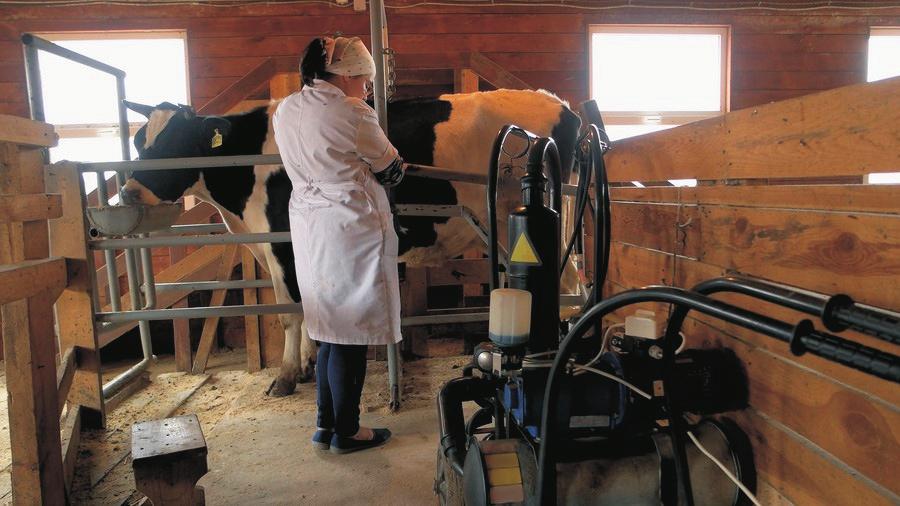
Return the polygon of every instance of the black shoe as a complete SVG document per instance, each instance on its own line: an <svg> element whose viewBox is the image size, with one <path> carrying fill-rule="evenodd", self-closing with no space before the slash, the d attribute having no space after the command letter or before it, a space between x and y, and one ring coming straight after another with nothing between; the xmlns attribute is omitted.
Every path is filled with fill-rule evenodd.
<svg viewBox="0 0 900 506"><path fill-rule="evenodd" d="M338 454L343 454L350 453L380 446L386 443L391 438L391 432L386 429L372 429L374 434L372 440L359 440L348 437L342 437L337 434L333 434L330 444L330 452Z"/></svg>
<svg viewBox="0 0 900 506"><path fill-rule="evenodd" d="M312 438L312 443L315 448L321 450L329 450L331 441L334 435L333 430L331 429L326 429L318 428Z"/></svg>

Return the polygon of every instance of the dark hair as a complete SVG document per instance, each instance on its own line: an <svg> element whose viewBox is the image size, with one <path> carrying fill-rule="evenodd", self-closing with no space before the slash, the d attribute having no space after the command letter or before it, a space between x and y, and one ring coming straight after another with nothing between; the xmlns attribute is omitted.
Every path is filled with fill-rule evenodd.
<svg viewBox="0 0 900 506"><path fill-rule="evenodd" d="M301 58L300 67L301 78L305 86L313 86L313 79L327 79L333 76L333 74L325 71L326 59L325 40L322 38L315 38L307 46Z"/></svg>

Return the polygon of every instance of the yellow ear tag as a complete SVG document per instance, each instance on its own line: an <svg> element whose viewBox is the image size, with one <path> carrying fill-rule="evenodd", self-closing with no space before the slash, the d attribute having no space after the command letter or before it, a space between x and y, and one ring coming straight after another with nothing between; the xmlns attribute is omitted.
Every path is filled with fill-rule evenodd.
<svg viewBox="0 0 900 506"><path fill-rule="evenodd" d="M211 145L212 148L216 148L221 146L223 142L223 137L220 133L218 129L215 129L214 132L215 132L213 138L212 136Z"/></svg>

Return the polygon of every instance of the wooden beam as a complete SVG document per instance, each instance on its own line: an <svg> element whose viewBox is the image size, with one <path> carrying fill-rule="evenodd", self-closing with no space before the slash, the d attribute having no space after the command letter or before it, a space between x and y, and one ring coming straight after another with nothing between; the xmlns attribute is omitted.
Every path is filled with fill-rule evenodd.
<svg viewBox="0 0 900 506"><path fill-rule="evenodd" d="M192 370L192 374L202 374L205 370L214 343L217 328L220 317L209 317L205 322ZM216 280L221 281L229 280L234 267L238 245L227 245L223 254L219 269L216 276ZM214 290L212 294L210 305L212 307L223 305L227 290Z"/></svg>
<svg viewBox="0 0 900 506"><path fill-rule="evenodd" d="M172 319L173 329L174 350L176 366L176 370L180 372L186 372L190 371L192 359L189 318ZM183 246L169 247L170 261L170 267L177 264L186 257L186 248ZM170 307L177 308L186 308L189 306L187 296L174 304Z"/></svg>
<svg viewBox="0 0 900 506"><path fill-rule="evenodd" d="M897 197L900 193L900 185L826 185L744 186L716 185L714 186L682 187L663 187L647 188L627 187L611 188L611 197L614 202L650 202L668 204L677 203L691 205L707 204L778 209L804 209L830 211L865 212L892 214L900 214L900 205Z"/></svg>
<svg viewBox="0 0 900 506"><path fill-rule="evenodd" d="M254 91L272 78L277 73L277 67L275 62L272 58L267 58L255 68L239 79L230 86L213 98L197 111L198 114L206 115L213 114L222 114L229 110L245 99Z"/></svg>
<svg viewBox="0 0 900 506"><path fill-rule="evenodd" d="M23 194L21 195L0 195L0 222L17 222L52 219L61 217L61 199L59 195L36 194Z"/></svg>
<svg viewBox="0 0 900 506"><path fill-rule="evenodd" d="M653 181L681 178L716 180L763 178L799 178L833 176L858 176L870 173L895 171L900 164L900 153L896 148L900 126L900 77L844 87L815 94L733 112L717 117L646 135L616 141L606 160L610 182Z"/></svg>
<svg viewBox="0 0 900 506"><path fill-rule="evenodd" d="M262 359L260 345L260 322L259 315L248 315L244 317L246 343L247 363L248 371L253 372L261 370L262 366ZM256 260L249 248L245 247L241 248L243 280L257 280L256 268ZM257 289L253 288L243 289L244 305L254 305L258 303L258 296Z"/></svg>
<svg viewBox="0 0 900 506"><path fill-rule="evenodd" d="M533 89L533 87L478 51L469 54L469 67L483 79L490 83L497 88L516 89Z"/></svg>
<svg viewBox="0 0 900 506"><path fill-rule="evenodd" d="M0 266L0 285L3 289L0 293L0 305L33 296L39 293L48 293L52 297L51 302L55 301L60 292L64 289L67 283L67 272L65 259L56 257L46 259L25 261L17 264L5 265Z"/></svg>
<svg viewBox="0 0 900 506"><path fill-rule="evenodd" d="M59 412L61 413L66 403L67 395L71 387L74 376L77 366L77 348L68 348L62 357L56 372L57 376L57 385Z"/></svg>
<svg viewBox="0 0 900 506"><path fill-rule="evenodd" d="M74 478L79 444L80 446L81 420L81 408L78 406L74 406L67 415L62 430L61 440L63 464L63 471L66 496L69 496ZM68 504L73 504L70 497Z"/></svg>
<svg viewBox="0 0 900 506"><path fill-rule="evenodd" d="M101 376L98 338L93 313L92 295L96 270L93 252L87 248L88 235L86 218L84 212L84 193L83 180L74 163L62 162L46 167L47 188L49 192L62 194L63 218L50 221L51 254L67 258L68 285L56 302L59 332L59 345L62 350L77 346L82 349L78 359L78 366L68 398L69 403L85 406L88 410L82 413L82 424L93 428L105 426L105 413Z"/></svg>
<svg viewBox="0 0 900 506"><path fill-rule="evenodd" d="M57 144L58 138L53 126L49 124L32 121L28 119L20 117L0 114L0 142L6 142L23 146L38 147L51 147Z"/></svg>
<svg viewBox="0 0 900 506"><path fill-rule="evenodd" d="M472 70L467 68L454 70L454 93L470 93L479 91L479 77L477 73Z"/></svg>

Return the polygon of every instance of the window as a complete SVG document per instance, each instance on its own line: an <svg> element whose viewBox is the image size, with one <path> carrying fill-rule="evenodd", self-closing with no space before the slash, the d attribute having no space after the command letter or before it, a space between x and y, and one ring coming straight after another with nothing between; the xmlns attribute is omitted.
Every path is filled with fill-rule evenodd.
<svg viewBox="0 0 900 506"><path fill-rule="evenodd" d="M590 86L591 98L597 101L608 135L614 140L657 131L722 114L728 110L728 55L729 27L723 26L672 25L591 25L589 29L590 37ZM671 181L683 186L696 184L695 180Z"/></svg>
<svg viewBox="0 0 900 506"><path fill-rule="evenodd" d="M868 47L867 80L870 82L900 75L900 27L871 27ZM867 175L865 182L869 184L893 184L900 183L900 172L892 173L877 173Z"/></svg>
<svg viewBox="0 0 900 506"><path fill-rule="evenodd" d="M46 52L41 51L39 57L46 121L56 125L60 138L58 146L50 150L51 162L66 159L82 161L117 161L123 159L119 135L115 77ZM131 101L155 105L162 101L189 104L185 31L159 31L155 32L53 33L40 35L57 44L125 71L126 97ZM147 119L129 110L130 135L134 134ZM96 179L93 174L85 174L86 191L92 191L96 186ZM137 157L131 145L131 158Z"/></svg>

